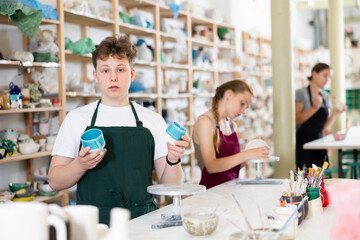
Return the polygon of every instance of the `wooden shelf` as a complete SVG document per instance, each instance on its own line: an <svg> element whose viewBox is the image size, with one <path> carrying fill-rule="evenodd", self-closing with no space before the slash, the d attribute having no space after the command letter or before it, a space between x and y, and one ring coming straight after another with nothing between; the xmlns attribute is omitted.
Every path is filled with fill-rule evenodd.
<svg viewBox="0 0 360 240"><path fill-rule="evenodd" d="M134 65L140 67L150 67L152 68L157 66L156 62L153 61L149 62L141 60L135 60Z"/></svg>
<svg viewBox="0 0 360 240"><path fill-rule="evenodd" d="M31 201L38 202L46 202L59 199L61 200L61 204L62 206L66 206L67 205L69 200L68 195L68 190L61 190L63 191L59 191L59 193L53 196L37 196Z"/></svg>
<svg viewBox="0 0 360 240"><path fill-rule="evenodd" d="M0 67L4 68L5 66L6 68L13 67L19 67L30 68L34 67L43 68L56 68L61 67L61 64L54 62L22 62L22 67L20 61L2 60L0 60Z"/></svg>
<svg viewBox="0 0 360 240"><path fill-rule="evenodd" d="M156 34L156 30L148 28L145 28L130 24L120 23L119 22L120 32L120 33L131 34L138 35L149 36L153 36Z"/></svg>
<svg viewBox="0 0 360 240"><path fill-rule="evenodd" d="M171 34L164 32L160 32L160 39L164 42L176 42L178 41L178 37L172 34ZM186 36L183 37L186 38L186 41L189 41L189 38Z"/></svg>
<svg viewBox="0 0 360 240"><path fill-rule="evenodd" d="M156 2L148 0L144 0L138 1L139 0L134 1L128 0L119 0L119 4L127 8L131 8L138 7L136 8L149 7L154 7L158 4Z"/></svg>
<svg viewBox="0 0 360 240"><path fill-rule="evenodd" d="M174 15L172 10L167 6L163 5L161 5L159 6L160 10L160 17L169 18L173 18ZM182 10L181 9L178 13L178 17L177 19L185 18L190 14Z"/></svg>
<svg viewBox="0 0 360 240"><path fill-rule="evenodd" d="M213 68L205 68L193 67L193 71L196 72L196 71L205 72L211 72L211 73L215 71L215 69Z"/></svg>
<svg viewBox="0 0 360 240"><path fill-rule="evenodd" d="M21 113L38 112L45 112L54 111L58 111L62 110L62 107L60 106L58 107L42 107L36 108L18 109L0 110L0 114L10 114Z"/></svg>
<svg viewBox="0 0 360 240"><path fill-rule="evenodd" d="M36 152L38 153L28 154L23 154L12 157L5 158L0 160L0 164L25 160L36 158L42 157L51 156L51 152Z"/></svg>
<svg viewBox="0 0 360 240"><path fill-rule="evenodd" d="M192 24L208 25L213 25L215 23L212 19L204 17L197 17L191 14L191 18Z"/></svg>
<svg viewBox="0 0 360 240"><path fill-rule="evenodd" d="M109 19L102 18L98 18L94 16L85 15L79 12L73 11L75 10L65 9L64 12L64 16L65 22L92 27L104 28L108 27L112 27L115 23L113 20Z"/></svg>
<svg viewBox="0 0 360 240"><path fill-rule="evenodd" d="M9 20L8 16L4 15L0 15L0 24L8 25L12 25L16 26L16 25L13 21ZM56 20L47 19L43 18L41 22L41 25L56 25L60 24L60 21Z"/></svg>
<svg viewBox="0 0 360 240"><path fill-rule="evenodd" d="M194 94L194 98L212 98L214 96L214 92L213 94L208 93L210 94Z"/></svg>
<svg viewBox="0 0 360 240"><path fill-rule="evenodd" d="M168 64L162 64L161 67L163 70L171 69L169 70L187 70L189 69L189 65L187 64L180 64L174 63L170 63Z"/></svg>
<svg viewBox="0 0 360 240"><path fill-rule="evenodd" d="M218 46L217 45L218 49L223 50L234 50L235 48L235 46L231 45L227 46L223 46L219 45Z"/></svg>
<svg viewBox="0 0 360 240"><path fill-rule="evenodd" d="M207 47L211 48L215 47L215 43L214 42L206 41L199 40L192 38L192 42L193 46L203 47Z"/></svg>
<svg viewBox="0 0 360 240"><path fill-rule="evenodd" d="M225 23L215 23L217 26L217 28L228 28L232 30L236 29L235 28L235 27L229 24Z"/></svg>
<svg viewBox="0 0 360 240"><path fill-rule="evenodd" d="M73 53L69 50L65 50L65 54L66 60L75 61L90 62L92 61L92 57L91 54L84 55L76 54Z"/></svg>

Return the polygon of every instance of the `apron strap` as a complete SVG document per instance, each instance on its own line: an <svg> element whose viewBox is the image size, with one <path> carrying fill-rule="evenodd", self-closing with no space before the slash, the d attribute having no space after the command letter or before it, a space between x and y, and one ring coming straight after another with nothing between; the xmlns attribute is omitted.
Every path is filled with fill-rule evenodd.
<svg viewBox="0 0 360 240"><path fill-rule="evenodd" d="M129 101L132 111L136 120L136 123L137 127L142 127L143 125L142 121L139 120L137 113L131 101ZM96 108L92 117L91 124L90 126L93 127L95 126L96 118L97 118L98 108L100 104L101 100L102 99L100 99L97 104Z"/></svg>
<svg viewBox="0 0 360 240"><path fill-rule="evenodd" d="M307 90L308 88L308 93L310 101L310 105L312 106L312 97L310 89L310 85L308 85ZM320 91L319 90L319 94L322 98L324 107L326 107L326 102Z"/></svg>
<svg viewBox="0 0 360 240"><path fill-rule="evenodd" d="M136 120L136 123L137 127L142 127L143 125L142 121L139 120L137 113L131 101L129 101L132 111Z"/></svg>
<svg viewBox="0 0 360 240"><path fill-rule="evenodd" d="M89 126L94 127L96 121L98 110L99 105L101 101L101 99L100 99L97 104L96 108L92 117L91 124L91 125Z"/></svg>

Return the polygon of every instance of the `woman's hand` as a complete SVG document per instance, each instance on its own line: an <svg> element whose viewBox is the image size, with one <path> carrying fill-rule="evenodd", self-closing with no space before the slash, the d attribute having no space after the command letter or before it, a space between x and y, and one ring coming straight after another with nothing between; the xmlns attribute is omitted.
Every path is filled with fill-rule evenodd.
<svg viewBox="0 0 360 240"><path fill-rule="evenodd" d="M185 150L189 145L190 141L190 139L188 136L184 135L182 136L182 140L178 141L175 141L175 145L173 145L169 143L167 143L168 151L168 160L171 162L177 162L178 160L183 154Z"/></svg>
<svg viewBox="0 0 360 240"><path fill-rule="evenodd" d="M90 151L90 147L82 148L84 147L82 147L79 153L79 155L76 159L78 162L82 170L85 171L89 169L93 169L102 159L106 153L107 151L108 150L104 148L104 152L102 154L101 151L99 149L91 153L88 151Z"/></svg>
<svg viewBox="0 0 360 240"><path fill-rule="evenodd" d="M256 160L260 159L262 160L269 161L269 147L265 146L266 147L255 148L246 150L243 152L247 153L247 160Z"/></svg>
<svg viewBox="0 0 360 240"><path fill-rule="evenodd" d="M322 97L320 96L315 97L312 101L312 107L316 109L319 109L321 105L322 101Z"/></svg>
<svg viewBox="0 0 360 240"><path fill-rule="evenodd" d="M340 109L336 107L333 108L333 115L336 116L346 111L348 107L349 106L345 105Z"/></svg>

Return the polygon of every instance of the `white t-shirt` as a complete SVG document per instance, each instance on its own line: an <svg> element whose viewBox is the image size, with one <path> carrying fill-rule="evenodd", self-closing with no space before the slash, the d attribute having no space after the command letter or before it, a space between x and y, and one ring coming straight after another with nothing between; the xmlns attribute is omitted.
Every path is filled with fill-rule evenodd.
<svg viewBox="0 0 360 240"><path fill-rule="evenodd" d="M75 109L68 113L61 126L56 139L52 153L52 156L57 155L66 157L75 158L78 156L81 135L85 130L87 126L90 126L92 117L96 107L97 101L76 109ZM154 158L155 160L166 155L168 151L167 148L167 143L164 134L167 126L162 116L133 102L133 104L137 113L139 120L143 122L143 126L149 129L154 139L155 145L155 149ZM123 107L112 107L100 103L95 126L119 126L136 127L136 121L130 105Z"/></svg>

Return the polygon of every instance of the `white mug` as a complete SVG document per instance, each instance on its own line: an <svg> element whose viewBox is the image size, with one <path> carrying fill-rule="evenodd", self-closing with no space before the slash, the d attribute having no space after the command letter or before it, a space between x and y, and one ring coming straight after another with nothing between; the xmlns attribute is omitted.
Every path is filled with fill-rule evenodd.
<svg viewBox="0 0 360 240"><path fill-rule="evenodd" d="M50 131L50 124L47 122L41 122L39 127L39 131L41 135L49 135Z"/></svg>
<svg viewBox="0 0 360 240"><path fill-rule="evenodd" d="M56 230L56 240L66 240L66 227L64 222L58 217L48 214L48 208L47 204L38 202L19 202L17 203L5 203L0 205L0 239L16 239L39 240L49 240L49 225L54 226Z"/></svg>
<svg viewBox="0 0 360 240"><path fill-rule="evenodd" d="M322 204L321 197L319 197L317 198L312 200L308 202L309 206L308 216L312 217L313 216L318 216L322 214L323 213L323 209Z"/></svg>
<svg viewBox="0 0 360 240"><path fill-rule="evenodd" d="M129 228L130 212L128 209L115 207L111 209L110 216L110 227L107 239L112 240L120 239L124 240L128 240L129 238Z"/></svg>
<svg viewBox="0 0 360 240"><path fill-rule="evenodd" d="M99 211L97 207L89 205L76 205L70 206L63 207L68 217L70 224L70 240L97 240L98 232L97 227L99 220Z"/></svg>

